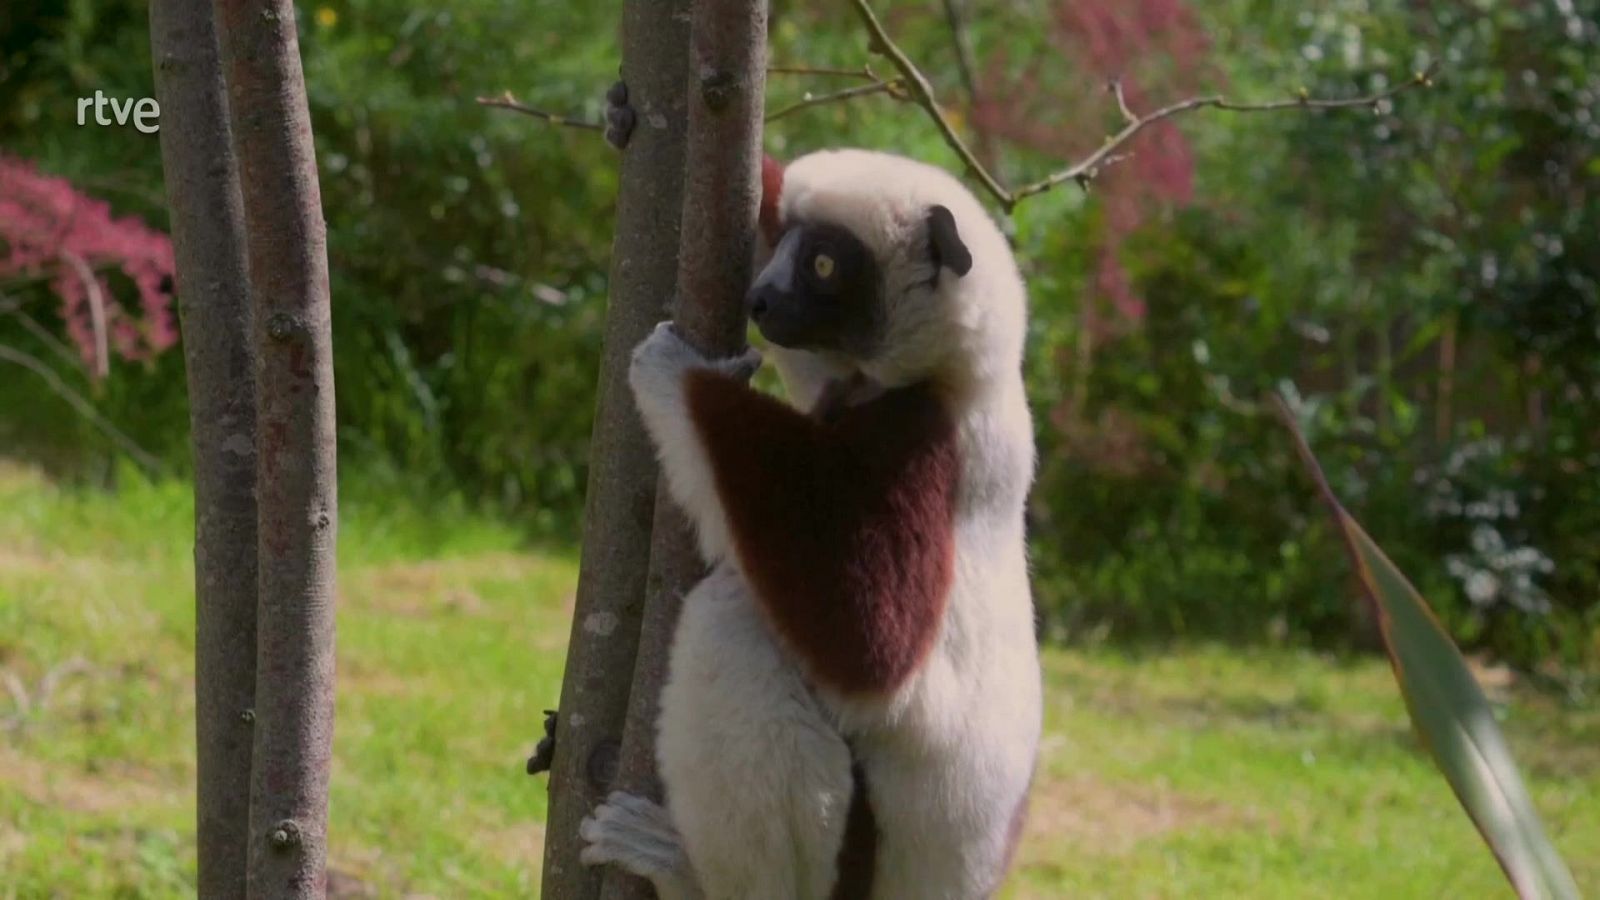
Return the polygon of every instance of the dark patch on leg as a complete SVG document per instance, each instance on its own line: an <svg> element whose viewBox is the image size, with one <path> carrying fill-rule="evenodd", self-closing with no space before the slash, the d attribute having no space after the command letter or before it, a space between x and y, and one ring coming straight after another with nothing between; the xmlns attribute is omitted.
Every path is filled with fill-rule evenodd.
<svg viewBox="0 0 1600 900"><path fill-rule="evenodd" d="M1002 867L1001 878L1010 869L1014 861L1016 853L1024 833L1029 805L1029 796L1026 792L1017 805L1008 828L1006 846Z"/></svg>
<svg viewBox="0 0 1600 900"><path fill-rule="evenodd" d="M829 900L870 900L877 854L878 830L862 765L858 762L852 765L853 786L844 837L837 859L837 879Z"/></svg>
<svg viewBox="0 0 1600 900"><path fill-rule="evenodd" d="M1018 802L1008 826L1006 842L999 870L996 874L994 883L990 890L990 895L998 892L1013 864L1024 833L1031 793L1031 778L1030 784Z"/></svg>

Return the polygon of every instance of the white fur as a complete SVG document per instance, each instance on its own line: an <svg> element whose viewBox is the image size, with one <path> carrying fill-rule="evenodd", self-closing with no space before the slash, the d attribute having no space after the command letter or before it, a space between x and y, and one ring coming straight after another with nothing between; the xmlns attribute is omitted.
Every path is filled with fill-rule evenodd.
<svg viewBox="0 0 1600 900"><path fill-rule="evenodd" d="M712 562L725 558L731 550L726 516L715 489L713 473L688 413L683 378L690 368L704 368L746 378L760 366L761 355L751 348L741 357L713 362L705 361L696 350L678 337L670 322L662 322L632 353L629 378L639 412L656 445L671 494L695 524L703 557Z"/></svg>
<svg viewBox="0 0 1600 900"><path fill-rule="evenodd" d="M580 854L580 861L586 865L617 864L629 871L652 880L656 887L659 900L700 900L703 896L691 873L677 832L667 811L648 799L621 792L614 792L594 812L580 823L580 836L588 843Z"/></svg>
<svg viewBox="0 0 1600 900"><path fill-rule="evenodd" d="M687 596L670 660L671 677L663 691L658 753L672 817L685 837L685 848L712 900L822 898L831 889L851 794L850 752L838 730L807 686L792 660L778 649L742 577L725 563Z"/></svg>
<svg viewBox="0 0 1600 900"><path fill-rule="evenodd" d="M933 376L947 387L962 391L983 385L998 386L1014 379L1020 393L1020 365L1026 318L1025 291L1007 240L979 202L954 176L934 166L878 152L844 149L813 153L796 160L785 169L779 212L782 222L821 221L843 226L869 247L884 274L890 331L883 343L890 352L859 364L868 377L889 388ZM971 270L963 276L934 268L927 238L927 211L935 204L949 208L974 262ZM930 294L924 286L936 276L938 289ZM1031 424L1026 443L1031 447Z"/></svg>
<svg viewBox="0 0 1600 900"><path fill-rule="evenodd" d="M851 792L850 749L863 764L879 833L874 899L961 900L988 896L999 885L1011 822L1030 782L1040 727L1041 691L1023 532L1023 506L1034 468L1032 429L1020 375L1026 312L1023 285L1004 237L974 197L946 172L904 158L845 149L812 154L788 166L781 199L784 221L825 221L847 227L870 248L885 275L889 325L888 352L860 361L783 350L773 353L794 402L807 407L830 380L858 371L886 388L931 379L956 420L963 466L957 502L955 578L935 647L923 666L888 700L844 696L809 685L772 634L730 552L729 531L705 451L688 416L682 376L697 366L741 372L752 360L706 362L664 326L637 349L630 377L641 414L659 450L671 491L697 525L702 548L717 570L686 598L662 703L658 752L671 818L688 859L675 866L656 829L638 852L617 849L635 829L588 828L610 849L593 856L654 879L661 894L693 882L710 898L827 898ZM949 208L975 263L964 277L932 269L925 214L933 203Z"/></svg>

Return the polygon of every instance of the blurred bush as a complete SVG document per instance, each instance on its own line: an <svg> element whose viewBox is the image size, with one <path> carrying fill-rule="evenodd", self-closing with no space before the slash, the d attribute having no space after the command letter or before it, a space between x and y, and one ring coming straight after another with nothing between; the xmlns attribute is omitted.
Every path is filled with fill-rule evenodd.
<svg viewBox="0 0 1600 900"><path fill-rule="evenodd" d="M1364 627L1348 586L1324 577L1334 553L1285 482L1286 459L1257 402L1263 391L1284 385L1312 406L1335 484L1436 600L1457 635L1525 665L1594 662L1600 613L1595 577L1600 487L1600 114L1599 3L1415 5L1351 1L1301 8L1261 2L1235 2L1211 24L1218 84L1233 95L1286 96L1302 85L1318 97L1373 93L1438 60L1440 84L1378 105L1370 114L1213 118L1186 123L1195 145L1195 199L1147 211L1118 253L1144 314L1135 325L1047 334L1033 363L1063 368L1069 388L1044 398L1040 413L1052 420L1037 501L1055 539L1038 541L1046 595L1064 628L1105 625L1137 634L1255 631L1326 638Z"/></svg>
<svg viewBox="0 0 1600 900"><path fill-rule="evenodd" d="M1063 189L1024 203L1010 223L1034 301L1028 372L1040 435L1041 469L1031 515L1040 612L1050 634L1069 639L1216 636L1247 640L1366 641L1353 585L1328 578L1340 551L1298 483L1291 452L1259 401L1264 390L1288 390L1313 411L1314 439L1338 491L1466 642L1530 667L1595 663L1600 650L1600 71L1600 0L1432 5L1338 0L1311 9L1256 0L1045 1L968 9L966 73L940 4L885 7L888 26L932 76L953 117L1003 177L1019 183L1095 146L1118 122L1103 81L1120 76L1138 109L1206 90L1255 99L1370 94L1438 60L1438 84L1361 112L1243 116L1205 112L1150 132L1087 193ZM615 157L594 136L475 106L473 97L509 89L533 105L596 119L616 66L615 5L463 0L425 9L393 0L305 4L300 24L330 232L344 472L399 490L450 495L518 517L540 533L572 540L581 505L615 186ZM76 96L145 96L151 91L143 5L131 0L41 0L0 20L0 146L161 227L157 140L126 129L75 126ZM791 115L768 131L768 149L784 158L831 143L876 146L960 168L919 111L882 96ZM180 464L186 452L180 359L117 363L95 401L143 444ZM35 383L0 375L0 443L92 471L107 449ZM773 62L857 69L870 58L850 10L777 0L773 15ZM772 104L843 85L815 76L773 75ZM45 319L53 312L40 288L3 285ZM35 338L0 318L0 340L24 347Z"/></svg>

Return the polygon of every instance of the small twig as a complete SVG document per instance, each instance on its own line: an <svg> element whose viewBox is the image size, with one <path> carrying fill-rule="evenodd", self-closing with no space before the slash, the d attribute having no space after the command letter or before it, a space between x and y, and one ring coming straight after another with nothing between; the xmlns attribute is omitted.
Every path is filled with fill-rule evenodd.
<svg viewBox="0 0 1600 900"><path fill-rule="evenodd" d="M42 323L18 309L10 312L22 325L30 333L65 362L88 375L87 367L82 357L48 331Z"/></svg>
<svg viewBox="0 0 1600 900"><path fill-rule="evenodd" d="M808 76L828 76L845 77L877 82L881 81L869 66L864 66L859 69L848 69L801 66L783 66L776 65L768 67L767 72L772 74Z"/></svg>
<svg viewBox="0 0 1600 900"><path fill-rule="evenodd" d="M32 334L43 344L64 361L88 375L88 370L80 355L75 352L46 329L44 325L23 311L21 302L13 298L6 297L0 292L0 314L9 314L19 321L25 330Z"/></svg>
<svg viewBox="0 0 1600 900"><path fill-rule="evenodd" d="M55 371L34 356L5 345L0 345L0 360L8 361L28 369L43 379L54 393L61 397L87 420L109 437L139 464L153 474L160 474L164 468L158 459L143 449L130 437L119 429L99 412L92 403L65 383Z"/></svg>
<svg viewBox="0 0 1600 900"><path fill-rule="evenodd" d="M1265 411L1261 403L1243 399L1234 394L1228 382L1227 378L1210 373L1203 373L1202 378L1204 383L1222 407L1239 415L1249 417L1260 417Z"/></svg>
<svg viewBox="0 0 1600 900"><path fill-rule="evenodd" d="M941 111L929 81L902 50L894 43L865 0L853 0L854 6L871 34L869 49L888 58L904 79L914 100L932 117L947 143L961 158L975 177L1009 210L1015 203L1007 189L987 170L957 133Z"/></svg>
<svg viewBox="0 0 1600 900"><path fill-rule="evenodd" d="M13 277L0 282L0 293L4 293L33 287L50 281L56 276L52 270L46 269L41 271L36 270L24 275ZM90 265L91 271L98 273L109 272L120 268L119 264L115 261L107 261L103 260Z"/></svg>
<svg viewBox="0 0 1600 900"><path fill-rule="evenodd" d="M765 121L769 122L777 120L804 109L830 103L847 101L854 98L887 92L891 97L900 100L906 99L902 81L898 78L888 81L878 81L871 84L850 88L815 96L808 93L800 101L765 115Z"/></svg>
<svg viewBox="0 0 1600 900"><path fill-rule="evenodd" d="M535 108L518 101L511 92L507 91L499 97L476 97L476 103L484 106L505 109L542 119L552 125L556 126L598 131L604 131L604 124L582 119L577 119Z"/></svg>
<svg viewBox="0 0 1600 900"><path fill-rule="evenodd" d="M120 177L112 175L101 177L75 177L74 182L78 187L97 190L103 192L116 192L137 198L142 202L157 208L164 208L167 200L159 187L154 190L127 183ZM131 172L125 176L128 181L135 181L139 176Z"/></svg>
<svg viewBox="0 0 1600 900"><path fill-rule="evenodd" d="M766 117L767 122L809 107L883 92L896 93L898 79L884 81L877 76L870 66L854 69L796 66L770 66L767 71L772 74L842 77L868 81L866 86L813 97L808 94L802 101ZM478 105L504 109L538 118L556 126L605 131L604 123L569 117L530 106L518 100L509 90L497 97L475 97Z"/></svg>
<svg viewBox="0 0 1600 900"><path fill-rule="evenodd" d="M1267 112L1282 110L1333 109L1360 107L1373 107L1413 87L1431 85L1434 66L1381 93L1348 99L1311 98L1303 92L1295 99L1254 103L1236 103L1218 95L1185 99L1161 108L1145 116L1133 116L1121 130L1109 138L1102 146L1078 163L1038 181L1016 189L1010 196L1011 205L1027 197L1047 191L1064 182L1073 181L1085 186L1109 163L1111 154L1145 128L1155 123L1196 109L1209 108L1242 113ZM1116 92L1123 115L1130 115L1118 84Z"/></svg>
<svg viewBox="0 0 1600 900"><path fill-rule="evenodd" d="M974 54L965 24L962 6L963 0L942 0L947 23L956 52L959 73L969 101L975 103L980 100L975 73Z"/></svg>
<svg viewBox="0 0 1600 900"><path fill-rule="evenodd" d="M1126 98L1125 90L1121 78L1111 80L1108 88L1112 93L1125 123L1131 123L1138 120L1138 116L1132 112Z"/></svg>
<svg viewBox="0 0 1600 900"><path fill-rule="evenodd" d="M1303 89L1295 99L1257 103L1236 103L1218 95L1189 98L1161 108L1145 116L1136 115L1128 105L1120 82L1113 82L1111 88L1126 124L1085 158L1045 178L1013 190L1009 189L985 168L942 113L929 82L907 55L892 41L866 0L851 0L869 34L869 49L889 59L910 87L912 98L934 121L948 146L958 155L971 173L1008 213L1022 200L1070 181L1085 188L1106 166L1126 156L1115 152L1149 125L1196 109L1209 108L1237 112L1262 112L1293 109L1303 110L1372 107L1407 90L1431 85L1436 65L1380 93L1348 99L1311 98Z"/></svg>
<svg viewBox="0 0 1600 900"><path fill-rule="evenodd" d="M92 668L87 660L80 656L74 656L53 667L42 676L34 694L33 707L36 711L43 711L47 706L53 694L63 680L69 676L89 672Z"/></svg>
<svg viewBox="0 0 1600 900"><path fill-rule="evenodd" d="M18 730L35 714L45 712L53 694L66 677L93 670L88 661L79 656L74 656L53 667L42 676L31 698L22 679L11 671L4 671L0 673L14 704L15 713L0 722L5 730Z"/></svg>
<svg viewBox="0 0 1600 900"><path fill-rule="evenodd" d="M11 727L25 719L33 707L25 684L19 676L8 670L0 671L0 682L4 683L11 697L16 713L6 721L7 726Z"/></svg>
<svg viewBox="0 0 1600 900"><path fill-rule="evenodd" d="M83 285L90 308L91 324L95 341L95 356L93 374L99 380L109 375L109 357L107 315L103 293L97 276L84 259L76 254L63 250L59 255L74 271Z"/></svg>

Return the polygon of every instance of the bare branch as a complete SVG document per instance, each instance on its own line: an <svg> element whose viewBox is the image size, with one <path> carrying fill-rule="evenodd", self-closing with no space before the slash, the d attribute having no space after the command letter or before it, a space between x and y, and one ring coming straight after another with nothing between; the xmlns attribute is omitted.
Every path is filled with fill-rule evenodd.
<svg viewBox="0 0 1600 900"><path fill-rule="evenodd" d="M20 301L7 297L0 293L0 314L8 314L15 318L24 328L62 360L87 375L89 370L79 355L55 336L40 322L27 314L23 309Z"/></svg>
<svg viewBox="0 0 1600 900"><path fill-rule="evenodd" d="M109 353L106 309L103 294L98 277L83 258L63 249L59 255L73 270L83 284L90 309L91 324L95 340L95 357L93 373L97 379L104 379L109 373Z"/></svg>
<svg viewBox="0 0 1600 900"><path fill-rule="evenodd" d="M867 81L869 85L816 96L807 94L801 101L768 116L767 122L810 107L885 92L895 94L899 87L899 78L885 81L877 76L869 65L856 69L797 66L774 66L768 68L768 73L802 76L844 77ZM530 106L518 100L509 90L497 97L477 97L476 102L483 106L504 109L541 119L555 126L601 131L606 127L603 123L569 117Z"/></svg>
<svg viewBox="0 0 1600 900"><path fill-rule="evenodd" d="M1138 120L1138 116L1132 112L1127 101L1121 78L1116 78L1109 83L1108 88L1112 93L1125 123L1131 123Z"/></svg>
<svg viewBox="0 0 1600 900"><path fill-rule="evenodd" d="M859 97L885 93L898 100L907 99L903 83L899 78L888 81L881 81L820 95L805 94L802 100L768 114L764 121L771 122L811 107L837 102L843 102Z"/></svg>
<svg viewBox="0 0 1600 900"><path fill-rule="evenodd" d="M1380 93L1347 99L1310 98L1302 89L1301 95L1292 99L1255 103L1237 103L1218 95L1190 98L1170 104L1144 116L1133 115L1126 125L1099 148L1077 163L1045 178L1017 189L1010 195L1008 209L1023 199L1049 190L1067 181L1073 181L1084 187L1117 158L1112 154L1149 125L1198 109L1207 108L1244 113L1318 109L1371 108L1411 88L1431 85L1434 66ZM1115 89L1124 116L1131 115L1118 83Z"/></svg>
<svg viewBox="0 0 1600 900"><path fill-rule="evenodd" d="M483 106L509 110L538 118L556 126L577 128L587 130L604 131L604 124L582 119L577 119L535 108L518 101L511 92L507 91L499 97L477 97L476 102Z"/></svg>
<svg viewBox="0 0 1600 900"><path fill-rule="evenodd" d="M974 56L964 19L963 0L942 0L947 23L956 52L959 73L970 102L977 102L980 98L976 80Z"/></svg>
<svg viewBox="0 0 1600 900"><path fill-rule="evenodd" d="M911 93L911 98L933 118L946 142L961 158L976 179L1010 211L1015 202L1007 189L987 170L957 133L942 112L928 80L902 50L894 43L865 0L853 0L853 5L871 35L870 49L889 59L904 79Z"/></svg>
<svg viewBox="0 0 1600 900"><path fill-rule="evenodd" d="M869 66L864 66L859 69L848 69L802 66L769 66L767 70L768 74L773 74L807 76L829 76L853 78L870 81L881 81Z"/></svg>
<svg viewBox="0 0 1600 900"><path fill-rule="evenodd" d="M24 328L62 360L85 374L89 374L87 367L81 357L63 342L57 338L40 322L19 309L11 309L10 313Z"/></svg>
<svg viewBox="0 0 1600 900"><path fill-rule="evenodd" d="M74 656L49 669L40 679L34 693L31 697L25 684L15 673L8 671L0 672L15 707L15 714L0 720L0 730L15 731L21 729L33 715L45 712L53 694L63 680L69 676L92 671L91 665L82 656Z"/></svg>
<svg viewBox="0 0 1600 900"><path fill-rule="evenodd" d="M15 711L13 715L0 721L0 728L11 730L19 727L25 720L32 708L31 699L25 684L19 676L8 670L0 670L0 682L4 683L11 697Z"/></svg>
<svg viewBox="0 0 1600 900"><path fill-rule="evenodd" d="M1115 152L1149 125L1198 109L1209 108L1237 112L1250 112L1377 107L1381 102L1413 88L1431 86L1436 64L1383 92L1347 99L1311 98L1303 88L1297 98L1259 103L1236 103L1218 95L1188 98L1161 108L1145 116L1136 115L1128 105L1120 81L1113 81L1110 87L1126 125L1085 158L1045 178L1013 190L1006 187L981 162L944 116L929 82L907 55L893 42L866 0L851 0L869 34L869 50L889 58L910 89L911 97L934 121L947 145L959 156L973 177L1009 212L1021 201L1070 181L1084 188L1106 167L1128 155Z"/></svg>
<svg viewBox="0 0 1600 900"><path fill-rule="evenodd" d="M0 360L11 362L33 372L46 382L47 386L76 410L82 416L114 442L136 462L153 474L161 474L164 468L158 459L143 449L130 437L101 414L89 400L66 384L54 370L34 356L5 345L0 345Z"/></svg>

